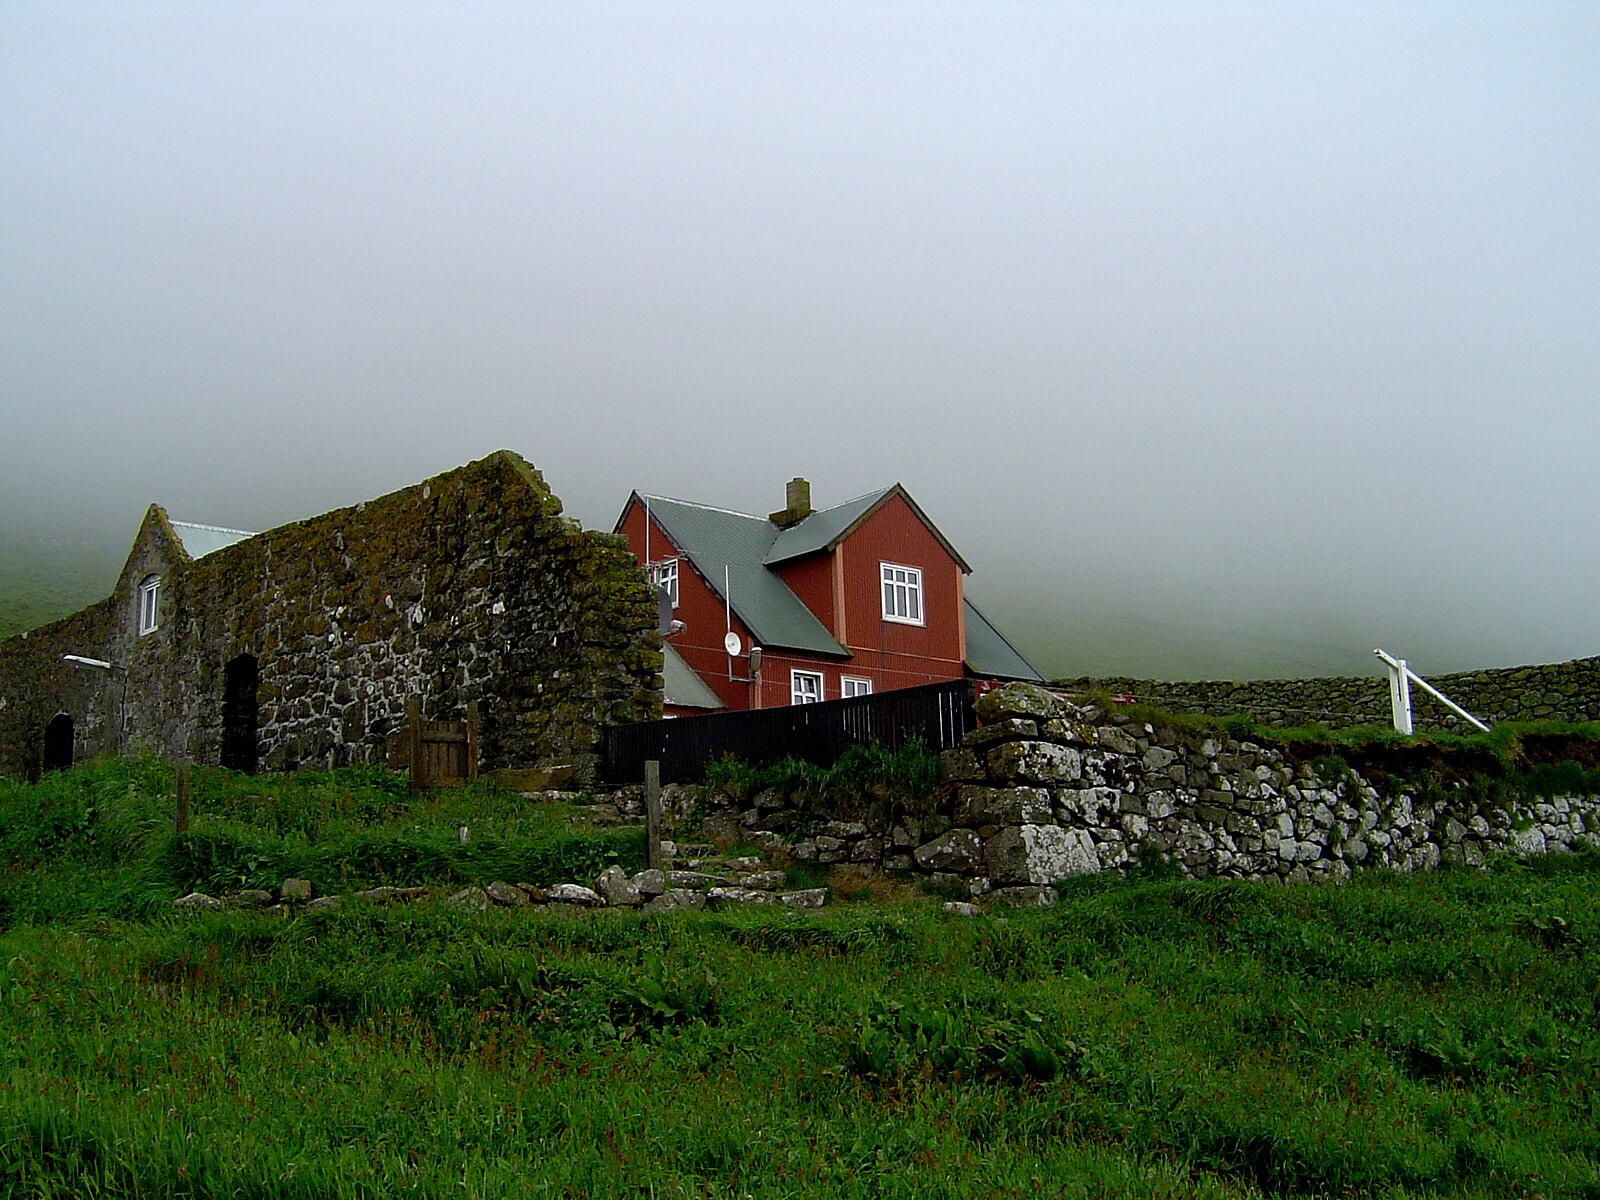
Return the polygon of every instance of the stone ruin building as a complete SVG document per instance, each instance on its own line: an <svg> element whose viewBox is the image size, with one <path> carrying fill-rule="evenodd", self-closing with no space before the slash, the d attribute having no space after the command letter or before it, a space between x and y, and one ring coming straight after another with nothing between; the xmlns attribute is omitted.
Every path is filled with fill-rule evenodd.
<svg viewBox="0 0 1600 1200"><path fill-rule="evenodd" d="M413 698L427 719L457 719L476 701L480 767L572 767L581 780L594 766L605 724L660 716L662 661L655 596L622 538L578 528L529 462L504 450L388 495L258 534L171 521L160 506L150 506L110 597L71 616L0 642L0 774L30 779L84 757L138 750L252 771L383 762L389 735L403 726Z"/></svg>

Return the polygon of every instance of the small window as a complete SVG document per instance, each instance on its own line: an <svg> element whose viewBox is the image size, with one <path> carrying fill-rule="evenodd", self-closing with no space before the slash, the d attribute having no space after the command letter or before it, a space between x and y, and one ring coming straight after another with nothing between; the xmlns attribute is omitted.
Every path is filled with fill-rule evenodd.
<svg viewBox="0 0 1600 1200"><path fill-rule="evenodd" d="M841 695L846 698L860 696L866 696L872 694L872 682L869 678L845 676L841 680Z"/></svg>
<svg viewBox="0 0 1600 1200"><path fill-rule="evenodd" d="M678 560L673 558L652 565L649 569L649 577L652 584L666 590L673 608L677 609L679 602L678 581L679 577Z"/></svg>
<svg viewBox="0 0 1600 1200"><path fill-rule="evenodd" d="M138 600L138 633L144 635L155 631L159 625L159 616L161 581L159 576L153 575L146 578L139 587Z"/></svg>
<svg viewBox="0 0 1600 1200"><path fill-rule="evenodd" d="M919 625L923 624L921 573L919 568L882 563L881 569L883 604L884 620Z"/></svg>
<svg viewBox="0 0 1600 1200"><path fill-rule="evenodd" d="M823 699L823 677L820 673L797 670L791 670L791 704L817 703Z"/></svg>

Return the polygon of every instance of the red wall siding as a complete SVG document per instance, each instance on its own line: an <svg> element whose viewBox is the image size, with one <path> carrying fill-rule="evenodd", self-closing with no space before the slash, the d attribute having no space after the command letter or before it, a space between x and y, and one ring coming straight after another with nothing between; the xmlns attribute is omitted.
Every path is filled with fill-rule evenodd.
<svg viewBox="0 0 1600 1200"><path fill-rule="evenodd" d="M901 497L895 494L834 551L843 556L847 646L854 656L849 673L870 676L879 691L957 678L963 675L962 614L962 571L943 546ZM881 563L921 568L924 626L887 621L882 616Z"/></svg>
<svg viewBox="0 0 1600 1200"><path fill-rule="evenodd" d="M842 641L836 622L832 553L822 552L779 565L774 570L779 577L834 637Z"/></svg>

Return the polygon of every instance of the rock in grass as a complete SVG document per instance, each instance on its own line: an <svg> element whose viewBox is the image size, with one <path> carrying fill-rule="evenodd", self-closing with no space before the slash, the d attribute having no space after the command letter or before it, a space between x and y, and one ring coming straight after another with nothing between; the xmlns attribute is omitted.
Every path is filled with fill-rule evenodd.
<svg viewBox="0 0 1600 1200"><path fill-rule="evenodd" d="M731 886L732 881L724 877L689 870L672 870L667 873L667 879L670 887L677 889L688 889L704 891L714 888Z"/></svg>
<svg viewBox="0 0 1600 1200"><path fill-rule="evenodd" d="M529 901L524 892L514 885L500 881L495 881L488 885L485 890L486 897L493 903L502 906L514 906L518 907L526 905Z"/></svg>
<svg viewBox="0 0 1600 1200"><path fill-rule="evenodd" d="M271 892L264 889L244 889L231 892L226 895L225 899L228 904L235 907L264 907L272 903L274 898Z"/></svg>
<svg viewBox="0 0 1600 1200"><path fill-rule="evenodd" d="M814 909L823 907L826 902L826 887L791 891L778 894L777 899L780 904L791 908Z"/></svg>
<svg viewBox="0 0 1600 1200"><path fill-rule="evenodd" d="M283 881L279 890L279 898L296 903L312 899L313 891L310 881L298 878L288 878Z"/></svg>
<svg viewBox="0 0 1600 1200"><path fill-rule="evenodd" d="M179 909L198 910L218 909L223 906L222 901L207 894L196 891L175 899L172 906Z"/></svg>
<svg viewBox="0 0 1600 1200"><path fill-rule="evenodd" d="M784 872L776 870L754 871L738 880L739 886L764 891L776 891L783 886L786 877Z"/></svg>
<svg viewBox="0 0 1600 1200"><path fill-rule="evenodd" d="M753 905L770 905L777 901L772 893L749 888L727 886L710 888L705 895L707 906L714 911L720 911L734 906Z"/></svg>
<svg viewBox="0 0 1600 1200"><path fill-rule="evenodd" d="M466 887L448 897L447 902L450 906L457 907L484 910L489 907L490 901L484 889L476 887Z"/></svg>
<svg viewBox="0 0 1600 1200"><path fill-rule="evenodd" d="M978 905L968 902L952 901L944 904L942 910L946 914L963 918L975 918L981 916L983 911Z"/></svg>
<svg viewBox="0 0 1600 1200"><path fill-rule="evenodd" d="M643 911L652 913L679 910L697 910L706 907L706 894L701 892L687 889L671 889L661 894L653 897L644 904Z"/></svg>
<svg viewBox="0 0 1600 1200"><path fill-rule="evenodd" d="M595 881L594 889L604 900L607 905L613 907L634 907L643 903L644 897L620 866L613 864L602 871Z"/></svg>
<svg viewBox="0 0 1600 1200"><path fill-rule="evenodd" d="M412 901L419 899L426 893L426 889L421 887L401 887L383 886L356 892L356 898L371 903L388 903Z"/></svg>
<svg viewBox="0 0 1600 1200"><path fill-rule="evenodd" d="M341 902L341 897L337 895L330 895L313 899L306 904L303 910L307 915L337 909Z"/></svg>
<svg viewBox="0 0 1600 1200"><path fill-rule="evenodd" d="M600 906L603 902L599 894L592 889L582 885L570 883L555 884L547 890L547 898L550 903L555 903L586 907Z"/></svg>
<svg viewBox="0 0 1600 1200"><path fill-rule="evenodd" d="M651 897L658 896L666 892L667 888L665 873L658 869L650 868L635 874L630 881L635 888L645 897Z"/></svg>

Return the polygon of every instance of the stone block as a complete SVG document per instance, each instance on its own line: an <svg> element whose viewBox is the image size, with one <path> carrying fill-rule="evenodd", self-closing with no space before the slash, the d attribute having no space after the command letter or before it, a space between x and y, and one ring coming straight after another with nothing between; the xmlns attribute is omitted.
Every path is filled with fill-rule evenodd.
<svg viewBox="0 0 1600 1200"><path fill-rule="evenodd" d="M956 820L958 824L973 827L991 823L1007 824L1045 823L1051 819L1051 794L1043 788L1023 787L995 788L969 785L958 789L956 804Z"/></svg>
<svg viewBox="0 0 1600 1200"><path fill-rule="evenodd" d="M1045 884L1064 877L1094 873L1099 870L1099 857L1092 839L1084 830L1071 830L1053 825L1023 825L1006 827L990 838L985 848L986 873L998 884Z"/></svg>
<svg viewBox="0 0 1600 1200"><path fill-rule="evenodd" d="M920 867L926 870L969 873L978 869L983 861L983 847L977 834L969 829L953 829L915 850L913 856Z"/></svg>
<svg viewBox="0 0 1600 1200"><path fill-rule="evenodd" d="M979 697L974 704L974 711L979 721L986 725L1009 718L1047 719L1065 714L1064 704L1045 688L1027 682L1012 682L990 691Z"/></svg>
<svg viewBox="0 0 1600 1200"><path fill-rule="evenodd" d="M991 777L997 780L1040 784L1071 782L1082 778L1082 759L1078 750L1045 742L1018 741L1000 745L988 750L986 761Z"/></svg>

